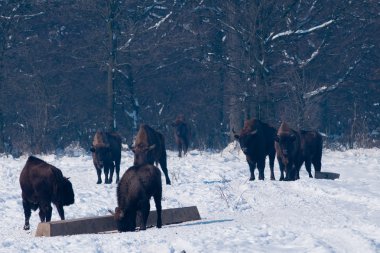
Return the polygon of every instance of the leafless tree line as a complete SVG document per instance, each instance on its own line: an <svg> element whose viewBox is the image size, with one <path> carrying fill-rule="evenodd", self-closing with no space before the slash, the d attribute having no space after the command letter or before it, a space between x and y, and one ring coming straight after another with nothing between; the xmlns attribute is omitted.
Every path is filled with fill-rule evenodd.
<svg viewBox="0 0 380 253"><path fill-rule="evenodd" d="M329 143L339 143L348 147L379 145L380 90L378 86L380 75L378 64L380 42L376 32L379 28L378 14L380 9L377 1L341 1L333 6L326 0L302 1L217 1L211 0L189 1L117 1L113 0L101 1L72 0L68 1L0 1L0 151L13 153L28 152L50 152L76 141L85 148L89 145L91 137L97 129L117 129L129 143L141 122L145 122L164 133L170 148L174 142L169 123L180 113L185 114L192 128L194 148L222 148L229 142L231 129L241 129L244 119L256 117L277 127L281 121L286 121L296 128L317 129L326 134Z"/></svg>

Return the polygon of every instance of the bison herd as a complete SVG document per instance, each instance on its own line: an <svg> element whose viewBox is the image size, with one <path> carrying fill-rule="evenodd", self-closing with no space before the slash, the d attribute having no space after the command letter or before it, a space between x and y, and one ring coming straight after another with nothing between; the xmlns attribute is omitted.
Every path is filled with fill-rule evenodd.
<svg viewBox="0 0 380 253"><path fill-rule="evenodd" d="M166 184L171 185L167 167L167 157L164 136L146 124L142 124L136 136L135 141L131 148L134 154L133 166L129 167L119 181L122 144L122 138L118 133L100 131L96 132L90 149L97 175L97 185L102 183L101 173L104 172L104 181L107 185L113 182L113 175L116 171L117 195L117 206L113 214L118 230L122 232L135 230L137 213L141 214L140 230L145 230L150 208L150 198L153 197L157 211L157 228L162 226L161 216L162 206L161 208L162 189L161 172L158 168L158 163L165 176ZM293 130L284 121L277 130L269 125L257 119L251 119L245 121L242 129L238 135L233 129L234 136L238 141L248 163L250 172L250 180L255 180L254 172L257 167L259 174L259 180L264 180L265 159L269 156L270 179L275 181L274 170L274 160L277 155L280 172L280 180L292 181L299 179L299 171L304 162L308 175L312 178L311 169L312 163L315 171L321 171L322 145L322 135L316 131ZM74 193L72 185L68 178L64 177L61 170L34 156L30 156L21 172L19 180L22 192L22 200L25 218L24 230L28 230L31 211L39 209L40 222L50 222L52 214L51 202L55 205L61 220L65 219L63 207L74 203ZM179 157L186 154L188 149L190 134L189 128L182 114L172 123Z"/></svg>

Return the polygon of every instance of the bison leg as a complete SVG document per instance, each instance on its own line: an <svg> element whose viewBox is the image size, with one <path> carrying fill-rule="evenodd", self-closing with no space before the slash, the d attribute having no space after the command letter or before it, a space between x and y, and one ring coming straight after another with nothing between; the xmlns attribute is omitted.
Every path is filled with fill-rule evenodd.
<svg viewBox="0 0 380 253"><path fill-rule="evenodd" d="M114 164L112 164L109 169L110 173L108 181L109 184L111 184L113 180L114 166Z"/></svg>
<svg viewBox="0 0 380 253"><path fill-rule="evenodd" d="M281 158L278 158L278 162L280 170L280 179L278 180L283 181L285 179L284 174L285 167L281 160Z"/></svg>
<svg viewBox="0 0 380 253"><path fill-rule="evenodd" d="M162 190L158 192L158 193L153 196L156 208L157 214L157 228L161 228L162 226L162 217L161 219L162 213L162 208L161 204L162 194Z"/></svg>
<svg viewBox="0 0 380 253"><path fill-rule="evenodd" d="M136 210L132 210L132 211L126 213L127 217L126 218L126 231L131 231L131 232L135 231L136 227L136 222L137 214Z"/></svg>
<svg viewBox="0 0 380 253"><path fill-rule="evenodd" d="M171 182L169 176L168 177L167 161L166 153L164 153L161 157L159 161L159 163L161 167L162 171L163 171L165 176L166 182L167 185L171 185Z"/></svg>
<svg viewBox="0 0 380 253"><path fill-rule="evenodd" d="M259 172L259 180L264 180L264 174L265 164L265 160L261 160L259 161L258 161L257 165Z"/></svg>
<svg viewBox="0 0 380 253"><path fill-rule="evenodd" d="M294 180L296 180L300 179L299 175L301 167L302 167L303 161L302 161L295 163L295 167L294 165L295 171L295 175ZM310 177L311 175L311 174L308 170L309 174ZM311 171L311 164L309 167Z"/></svg>
<svg viewBox="0 0 380 253"><path fill-rule="evenodd" d="M30 221L31 214L31 210L30 203L28 201L24 200L23 201L23 206L25 219L24 230L29 230L30 228L29 219Z"/></svg>
<svg viewBox="0 0 380 253"><path fill-rule="evenodd" d="M321 157L316 157L318 158L313 158L313 159L312 163L314 167L314 171L320 172L321 170Z"/></svg>
<svg viewBox="0 0 380 253"><path fill-rule="evenodd" d="M147 201L146 202L142 204L141 209L141 219L140 230L146 230L146 226L149 214L150 209L150 205L149 200Z"/></svg>
<svg viewBox="0 0 380 253"><path fill-rule="evenodd" d="M41 222L49 222L51 221L52 213L52 208L50 204L51 203L40 203L39 207L40 211L39 214Z"/></svg>
<svg viewBox="0 0 380 253"><path fill-rule="evenodd" d="M108 166L104 166L105 181L105 184L109 184L110 183L109 180L109 170Z"/></svg>
<svg viewBox="0 0 380 253"><path fill-rule="evenodd" d="M270 171L271 174L270 178L271 180L275 180L274 169L274 165L275 155L273 154L274 155L269 155L269 159Z"/></svg>
<svg viewBox="0 0 380 253"><path fill-rule="evenodd" d="M293 177L294 172L293 165L289 162L285 167L286 176L285 177L285 181L289 181L294 180L294 175Z"/></svg>
<svg viewBox="0 0 380 253"><path fill-rule="evenodd" d="M65 220L64 210L62 205L58 204L59 205L56 205L57 210L59 215L61 219L61 220Z"/></svg>
<svg viewBox="0 0 380 253"><path fill-rule="evenodd" d="M101 184L102 183L101 176L101 171L102 173L101 169L96 168L97 175L98 179L97 184Z"/></svg>
<svg viewBox="0 0 380 253"><path fill-rule="evenodd" d="M305 160L305 166L308 173L309 174L309 178L313 178L312 174L311 173L311 161L309 160Z"/></svg>
<svg viewBox="0 0 380 253"><path fill-rule="evenodd" d="M120 167L120 159L116 161L115 160L116 175L116 183L118 183L120 178L119 179Z"/></svg>
<svg viewBox="0 0 380 253"><path fill-rule="evenodd" d="M251 161L247 159L248 165L249 165L250 173L250 179L248 180L253 181L255 180L255 176L254 171L256 167L256 162Z"/></svg>
<svg viewBox="0 0 380 253"><path fill-rule="evenodd" d="M184 155L186 155L188 150L188 141L186 137L184 140L183 151Z"/></svg>
<svg viewBox="0 0 380 253"><path fill-rule="evenodd" d="M182 141L178 141L177 146L178 144L178 157L182 157Z"/></svg>

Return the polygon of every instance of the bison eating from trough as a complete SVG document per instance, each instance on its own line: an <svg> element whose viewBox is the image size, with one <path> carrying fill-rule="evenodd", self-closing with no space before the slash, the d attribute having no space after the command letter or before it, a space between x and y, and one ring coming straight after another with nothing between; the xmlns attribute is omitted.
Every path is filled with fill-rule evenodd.
<svg viewBox="0 0 380 253"><path fill-rule="evenodd" d="M166 181L166 184L170 185L171 183L168 173L167 164L167 155L165 145L165 141L163 135L152 128L145 124L141 124L135 139L135 142L132 149L135 153L134 165L143 165L144 163L148 163L152 165L155 163L159 163L161 168L164 173ZM153 148L149 149L145 160L136 159L136 154L140 154L140 151L146 150L147 148L153 146Z"/></svg>
<svg viewBox="0 0 380 253"><path fill-rule="evenodd" d="M25 218L24 230L29 230L30 227L29 222L31 215L31 210L37 210L39 207L39 214L41 222L47 222L51 221L52 211L51 203L53 203L56 207L61 220L65 219L63 206L67 206L74 203L74 193L71 182L65 177L59 169L34 156L30 156L21 172L19 180L22 192L22 200Z"/></svg>
<svg viewBox="0 0 380 253"><path fill-rule="evenodd" d="M150 210L150 198L153 196L157 212L157 227L161 229L162 223L161 217L162 209L161 205L162 191L161 173L158 168L148 163L145 163L141 165L135 165L131 167L125 172L120 181L117 188L117 197L118 205L115 209L114 217L119 231L122 232L131 231L135 231L137 212L140 212L141 216L141 221L140 230L145 230ZM135 154L144 161L147 157L148 152L155 148L153 146L142 149L134 150Z"/></svg>
<svg viewBox="0 0 380 253"><path fill-rule="evenodd" d="M188 125L185 121L184 117L181 113L181 115L177 116L176 120L171 124L174 129L174 133L175 141L177 145L178 149L178 156L181 157L182 155L182 150L185 156L188 150L190 135L190 133Z"/></svg>
<svg viewBox="0 0 380 253"><path fill-rule="evenodd" d="M276 130L272 127L265 123L264 123L257 119L251 119L245 121L244 126L239 135L235 134L234 136L239 142L241 148L246 157L249 166L250 172L250 180L255 180L254 171L257 165L259 172L259 179L264 181L264 176L265 162L266 156L269 156L269 162L271 174L270 179L275 181L274 170L274 164L275 154L274 141L276 134Z"/></svg>
<svg viewBox="0 0 380 253"><path fill-rule="evenodd" d="M93 162L97 172L97 178L98 176L97 184L101 184L102 182L101 176L102 168L104 168L105 181L106 185L112 183L113 175L115 168L116 170L116 183L119 182L119 177L121 157L121 151L122 147L121 142L121 137L118 133L114 132L109 132L97 131L94 137L91 149L89 150L92 152Z"/></svg>
<svg viewBox="0 0 380 253"><path fill-rule="evenodd" d="M323 140L321 134L316 131L304 131L306 130L296 131L292 129L284 122L279 127L275 141L275 146L281 175L280 180L295 180L299 179L299 172L302 165L305 161L305 166L310 178L312 178L311 169L311 164L313 164L315 171L320 172L321 170L321 164ZM286 175L284 178L284 171Z"/></svg>

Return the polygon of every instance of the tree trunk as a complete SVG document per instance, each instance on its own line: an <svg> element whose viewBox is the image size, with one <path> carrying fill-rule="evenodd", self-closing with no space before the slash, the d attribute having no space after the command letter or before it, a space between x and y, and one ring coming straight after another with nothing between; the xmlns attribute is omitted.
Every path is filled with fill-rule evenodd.
<svg viewBox="0 0 380 253"><path fill-rule="evenodd" d="M108 1L108 21L109 43L109 58L108 62L107 85L107 96L108 126L110 130L115 130L117 126L116 123L115 112L114 103L115 105L114 82L115 78L114 78L116 59L117 42L116 27L116 20L115 22L117 7L117 2L113 0Z"/></svg>
<svg viewBox="0 0 380 253"><path fill-rule="evenodd" d="M239 71L241 68L241 57L239 48L241 48L240 41L239 37L236 31L230 30L227 35L226 42L226 52L229 58L228 67L226 75L226 86L224 90L225 94L226 102L227 109L226 109L229 121L229 130L236 129L234 130L240 129L242 125L243 113L241 105L240 96L241 92L239 88L242 81ZM229 2L226 10L227 20L229 24L235 24L237 19L236 15L239 7L233 2ZM230 140L233 140L233 135L231 130Z"/></svg>

